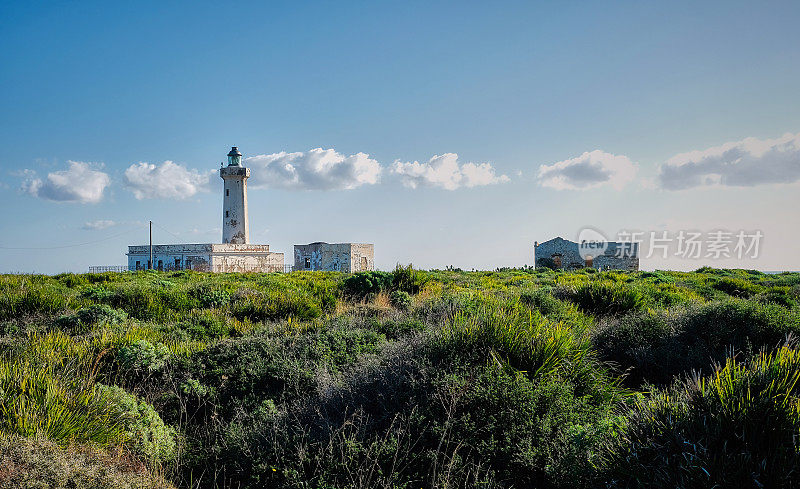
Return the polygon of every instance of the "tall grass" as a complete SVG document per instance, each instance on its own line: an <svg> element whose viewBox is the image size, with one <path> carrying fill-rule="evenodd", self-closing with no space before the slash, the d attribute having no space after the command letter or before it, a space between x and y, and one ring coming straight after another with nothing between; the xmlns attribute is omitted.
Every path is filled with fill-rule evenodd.
<svg viewBox="0 0 800 489"><path fill-rule="evenodd" d="M654 392L650 397L641 399L630 413L629 425L613 449L609 466L625 487L793 487L800 483L800 475L797 470L800 459L800 351L791 347L784 347L772 353L762 352L747 364L730 357L713 375L684 381L668 389Z"/></svg>
<svg viewBox="0 0 800 489"><path fill-rule="evenodd" d="M448 354L469 356L473 354L486 355L486 359L499 365L505 365L522 372L531 379L555 376L562 376L575 382L577 388L582 391L617 395L616 386L607 374L604 366L598 361L592 349L588 331L582 326L547 319L539 313L522 306L519 302L506 305L489 300L475 315L459 312L442 329L435 344Z"/></svg>
<svg viewBox="0 0 800 489"><path fill-rule="evenodd" d="M98 390L93 382L78 367L56 368L51 364L36 363L23 359L3 358L0 362L0 430L25 436L42 435L61 443L78 442L90 442L103 446L121 445L125 440L123 428L124 416L116 410L110 396Z"/></svg>

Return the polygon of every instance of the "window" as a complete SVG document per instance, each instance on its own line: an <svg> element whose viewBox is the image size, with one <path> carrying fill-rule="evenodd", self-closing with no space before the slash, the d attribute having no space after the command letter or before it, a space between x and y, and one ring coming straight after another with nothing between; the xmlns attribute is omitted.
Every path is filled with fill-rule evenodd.
<svg viewBox="0 0 800 489"><path fill-rule="evenodd" d="M140 261L136 261L135 264L135 269L137 270L141 269L141 263Z"/></svg>
<svg viewBox="0 0 800 489"><path fill-rule="evenodd" d="M229 196L229 189L226 189L225 193L226 191L226 194L224 195Z"/></svg>
<svg viewBox="0 0 800 489"><path fill-rule="evenodd" d="M225 216L226 218L229 217L229 211L225 211Z"/></svg>
<svg viewBox="0 0 800 489"><path fill-rule="evenodd" d="M361 271L367 271L368 269L368 260L366 256L362 256L361 259Z"/></svg>
<svg viewBox="0 0 800 489"><path fill-rule="evenodd" d="M180 269L181 263L181 259L179 258L175 258L175 270Z"/></svg>
<svg viewBox="0 0 800 489"><path fill-rule="evenodd" d="M163 260L158 260L158 269L159 271L163 271Z"/></svg>
<svg viewBox="0 0 800 489"><path fill-rule="evenodd" d="M310 269L311 267L311 259L309 258L305 258L304 267L306 269Z"/></svg>

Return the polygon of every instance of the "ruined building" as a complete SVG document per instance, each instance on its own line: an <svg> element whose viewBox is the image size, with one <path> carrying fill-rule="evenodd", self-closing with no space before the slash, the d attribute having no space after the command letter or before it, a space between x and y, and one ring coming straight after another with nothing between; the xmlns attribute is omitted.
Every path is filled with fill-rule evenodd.
<svg viewBox="0 0 800 489"><path fill-rule="evenodd" d="M294 271L304 270L337 271L350 272L369 271L374 270L374 245L361 243L339 243L331 244L323 242L317 242L305 245L294 245Z"/></svg>
<svg viewBox="0 0 800 489"><path fill-rule="evenodd" d="M128 270L136 270L152 268L160 270L171 269L187 269L217 272L261 272L284 271L284 254L269 251L269 244L249 244L249 231L247 197L247 180L250 175L250 170L242 166L242 155L235 146L228 154L228 166L220 168L220 177L224 180L222 243L152 245L152 265L150 261L151 249L149 245L128 246Z"/></svg>
<svg viewBox="0 0 800 489"><path fill-rule="evenodd" d="M600 246L593 247L589 246L582 246L575 242L557 237L548 241L534 244L534 262L536 268L573 269L591 267L601 270L639 270L639 243L631 242L602 242Z"/></svg>

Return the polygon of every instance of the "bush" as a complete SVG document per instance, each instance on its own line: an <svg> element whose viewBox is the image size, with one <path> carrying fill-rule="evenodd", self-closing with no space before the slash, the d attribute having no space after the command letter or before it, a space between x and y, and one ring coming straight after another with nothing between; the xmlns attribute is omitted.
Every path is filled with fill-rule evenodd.
<svg viewBox="0 0 800 489"><path fill-rule="evenodd" d="M124 420L122 424L125 440L125 446L134 453L151 462L162 463L173 459L176 452L176 433L174 428L165 425L151 405L133 395L128 393L120 387L97 384L99 391L105 394L118 411L120 417Z"/></svg>
<svg viewBox="0 0 800 489"><path fill-rule="evenodd" d="M553 296L550 288L541 288L531 291L525 291L520 296L520 301L528 306L537 310L543 315L548 316L562 312L564 308L564 304Z"/></svg>
<svg viewBox="0 0 800 489"><path fill-rule="evenodd" d="M577 288L570 298L580 309L587 313L598 316L617 315L644 308L645 298L639 291L620 283L613 283L593 281Z"/></svg>
<svg viewBox="0 0 800 489"><path fill-rule="evenodd" d="M767 289L762 292L755 297L755 300L764 303L771 303L780 305L789 308L796 307L798 304L798 297L797 293L787 286L775 286Z"/></svg>
<svg viewBox="0 0 800 489"><path fill-rule="evenodd" d="M99 305L95 304L85 308L81 309L76 313L72 315L62 316L56 321L56 326L73 334L88 332L93 327L100 324L117 324L123 322L127 319L127 314L123 311L118 310L106 305Z"/></svg>
<svg viewBox="0 0 800 489"><path fill-rule="evenodd" d="M5 359L0 362L0 431L28 436L43 435L59 443L78 442L91 442L104 447L117 445L125 440L122 426L125 417L115 410L109 393L97 388L85 375L74 368L56 369L51 365L34 364L24 359Z"/></svg>
<svg viewBox="0 0 800 489"><path fill-rule="evenodd" d="M388 272L374 271L360 272L347 277L342 283L342 289L345 294L351 297L358 298L363 298L369 295L378 293L389 290L392 286L394 275Z"/></svg>
<svg viewBox="0 0 800 489"><path fill-rule="evenodd" d="M230 301L231 297L228 291L215 288L207 284L202 284L191 291L191 295L198 300L201 307L205 308L226 306Z"/></svg>
<svg viewBox="0 0 800 489"><path fill-rule="evenodd" d="M751 355L763 348L774 348L786 341L788 335L800 335L800 315L774 305L765 305L744 301L731 300L704 304L695 304L665 312L636 312L605 323L595 332L593 341L602 359L616 363L624 370L629 369L628 385L638 386L643 382L666 384L675 376L697 370L708 372L714 362L723 360L731 351Z"/></svg>
<svg viewBox="0 0 800 489"><path fill-rule="evenodd" d="M147 376L162 371L168 363L170 357L170 353L166 346L159 343L155 345L145 340L139 340L131 344L119 348L116 353L116 363L128 374L133 374L138 377Z"/></svg>
<svg viewBox="0 0 800 489"><path fill-rule="evenodd" d="M243 297L233 298L231 309L233 316L240 320L247 319L254 322L259 322L270 320L286 319L291 317L301 320L309 320L321 316L322 312L321 306L311 298L297 293L292 294L287 292L273 292L269 293L252 293Z"/></svg>
<svg viewBox="0 0 800 489"><path fill-rule="evenodd" d="M761 354L748 365L729 359L713 376L679 383L665 391L659 391L649 398L640 400L630 415L630 422L612 452L608 465L618 487L644 487L663 488L686 487L793 487L799 484L800 444L797 435L800 427L800 351L784 347L772 354Z"/></svg>
<svg viewBox="0 0 800 489"><path fill-rule="evenodd" d="M741 279L724 277L713 283L712 287L734 297L743 298L748 298L762 290L762 288L748 281Z"/></svg>
<svg viewBox="0 0 800 489"><path fill-rule="evenodd" d="M31 489L35 488L66 489L80 488L85 489L169 489L174 487L159 476L151 472L143 465L125 453L118 450L103 450L91 445L71 445L65 448L45 438L25 438L13 435L0 435L0 486L6 489Z"/></svg>
<svg viewBox="0 0 800 489"><path fill-rule="evenodd" d="M8 320L26 316L41 315L52 316L70 307L73 296L68 288L62 286L57 282L52 282L47 278L34 276L33 278L10 276L4 276L0 282L0 320Z"/></svg>
<svg viewBox="0 0 800 489"><path fill-rule="evenodd" d="M408 310L412 306L413 302L412 298L407 292L400 290L396 290L391 292L389 298L392 305L394 307L401 310Z"/></svg>
<svg viewBox="0 0 800 489"><path fill-rule="evenodd" d="M441 363L437 357L429 357L433 350L413 346L389 352L374 364L364 364L333 389L286 410L265 405L231 424L220 444L219 469L233 486L253 487L351 487L354 479L360 487L577 487L593 479L595 455L613 433L615 424L608 420L608 405L594 406L588 398L576 398L572 384L554 377L535 380L493 364Z"/></svg>
<svg viewBox="0 0 800 489"><path fill-rule="evenodd" d="M266 398L282 402L311 393L326 376L322 372L336 372L344 368L366 353L376 352L385 341L385 337L378 332L359 329L336 328L331 330L315 331L298 336L268 335L224 340L193 356L190 373L207 391L215 393L217 406L221 412L231 414L237 407L258 405Z"/></svg>
<svg viewBox="0 0 800 489"><path fill-rule="evenodd" d="M588 335L583 331L560 322L554 322L517 307L509 307L487 304L485 308L475 315L456 314L452 321L442 329L435 342L438 354L444 357L473 357L482 362L507 363L509 367L523 372L531 379L554 375L573 380L578 389L595 394L614 395L614 390L609 383L604 367L596 362Z"/></svg>
<svg viewBox="0 0 800 489"><path fill-rule="evenodd" d="M422 272L414 269L412 263L405 266L398 264L392 274L392 289L401 291L412 294L417 294L424 286L428 281L427 276Z"/></svg>

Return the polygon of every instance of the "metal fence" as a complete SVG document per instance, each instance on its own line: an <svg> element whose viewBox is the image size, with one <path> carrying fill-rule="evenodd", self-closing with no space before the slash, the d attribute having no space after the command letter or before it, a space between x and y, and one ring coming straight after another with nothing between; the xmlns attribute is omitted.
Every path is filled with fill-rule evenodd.
<svg viewBox="0 0 800 489"><path fill-rule="evenodd" d="M128 271L128 266L122 265L113 265L109 266L88 266L88 272L91 273L118 272L124 272Z"/></svg>

